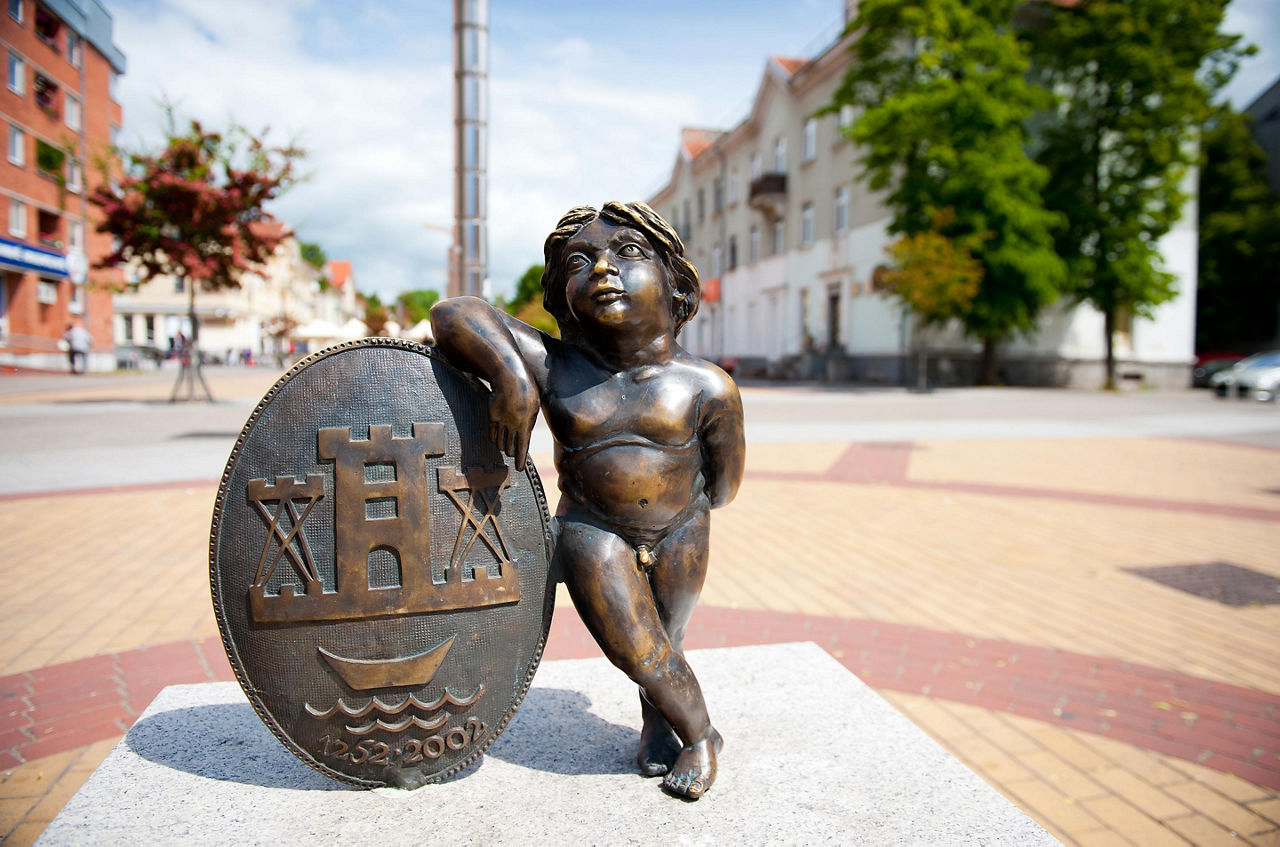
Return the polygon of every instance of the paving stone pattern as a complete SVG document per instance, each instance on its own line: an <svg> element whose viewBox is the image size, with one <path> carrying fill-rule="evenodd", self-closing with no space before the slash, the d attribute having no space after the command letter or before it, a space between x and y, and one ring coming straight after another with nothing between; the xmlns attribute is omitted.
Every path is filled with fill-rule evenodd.
<svg viewBox="0 0 1280 847"><path fill-rule="evenodd" d="M691 647L814 640L1066 844L1280 844L1280 606L1231 606L1154 582L1135 571L1222 562L1275 579L1280 577L1280 450L1203 439L1108 437L965 441L752 443L746 483L737 502L714 516L711 571L686 644ZM0 837L13 844L31 843L161 685L229 678L207 596L207 527L216 485L210 480L0 497L0 583ZM599 655L562 593L547 654L549 658ZM120 394L115 382L92 390Z"/></svg>

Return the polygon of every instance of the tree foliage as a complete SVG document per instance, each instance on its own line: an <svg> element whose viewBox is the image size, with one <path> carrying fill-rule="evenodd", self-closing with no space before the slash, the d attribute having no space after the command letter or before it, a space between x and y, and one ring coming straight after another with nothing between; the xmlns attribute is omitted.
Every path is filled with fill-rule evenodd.
<svg viewBox="0 0 1280 847"><path fill-rule="evenodd" d="M396 304L404 315L406 326L411 326L428 317L431 306L438 301L440 296L439 292L433 289L422 289L403 292L397 297Z"/></svg>
<svg viewBox="0 0 1280 847"><path fill-rule="evenodd" d="M326 252L318 243L310 242L299 242L301 258L316 269L323 270L328 261Z"/></svg>
<svg viewBox="0 0 1280 847"><path fill-rule="evenodd" d="M903 235L888 248L894 265L883 273L881 280L886 291L913 311L923 327L938 325L965 315L979 290L984 268L970 250L934 230Z"/></svg>
<svg viewBox="0 0 1280 847"><path fill-rule="evenodd" d="M117 248L98 263L98 268L133 264L144 279L157 274L185 277L206 289L238 286L241 274L265 262L286 234L283 228L260 226L274 220L265 207L295 182L295 163L304 153L296 146L273 146L239 127L225 133L208 131L196 120L185 133L170 129L165 147L157 153L131 153L125 159L125 172L116 185L105 179L89 197L103 212L97 231L115 236Z"/></svg>
<svg viewBox="0 0 1280 847"><path fill-rule="evenodd" d="M1222 105L1205 129L1202 139L1202 160L1199 185L1199 234L1196 342L1197 352L1253 350L1276 342L1280 317L1280 199L1267 184L1266 155L1252 136L1249 117Z"/></svg>
<svg viewBox="0 0 1280 847"><path fill-rule="evenodd" d="M541 281L544 265L535 264L526 269L518 281L511 301L502 305L506 312L522 321L554 337L559 337L559 327L553 316L545 310L542 304L543 291Z"/></svg>
<svg viewBox="0 0 1280 847"><path fill-rule="evenodd" d="M859 35L852 48L855 57L829 109L850 105L863 109L847 134L860 145L859 162L871 188L887 191L886 202L892 211L891 232L909 236L929 232L957 242L973 242L970 248L983 270L981 286L961 318L968 333L984 341L984 378L995 377L995 344L1013 333L1033 330L1040 310L1054 299L1065 268L1053 249L1052 229L1058 218L1045 210L1039 192L1049 176L1027 157L1024 125L1036 109L1048 107L1052 98L1026 81L1028 61L1012 30L1013 0L863 0L848 30ZM953 211L945 228L935 229L936 213L948 208Z"/></svg>
<svg viewBox="0 0 1280 847"><path fill-rule="evenodd" d="M391 317L389 310L381 301L380 297L376 294L362 295L364 311L364 321L368 336L381 335Z"/></svg>
<svg viewBox="0 0 1280 847"><path fill-rule="evenodd" d="M1149 316L1153 307L1175 296L1174 277L1160 267L1158 241L1177 222L1188 195L1181 189L1188 168L1196 162L1195 128L1208 117L1212 94L1229 79L1242 52L1237 37L1219 33L1227 0L1087 0L1077 3L1037 3L1029 9L1024 33L1041 81L1061 96L1059 108L1041 126L1038 159L1052 174L1045 195L1050 207L1064 214L1067 224L1058 234L1057 245L1070 267L1068 290L1076 299L1092 303L1105 316L1107 385L1114 386L1115 361L1112 339L1120 312Z"/></svg>

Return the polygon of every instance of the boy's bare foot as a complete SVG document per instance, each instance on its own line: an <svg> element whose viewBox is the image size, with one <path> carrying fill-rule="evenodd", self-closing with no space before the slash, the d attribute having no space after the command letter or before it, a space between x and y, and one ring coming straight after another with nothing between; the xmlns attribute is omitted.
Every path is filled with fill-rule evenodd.
<svg viewBox="0 0 1280 847"><path fill-rule="evenodd" d="M659 717L655 720L650 720L647 715L642 728L637 760L639 769L642 775L649 777L660 776L668 773L682 750L681 742L666 720Z"/></svg>
<svg viewBox="0 0 1280 847"><path fill-rule="evenodd" d="M716 775L716 753L724 746L720 734L713 729L707 738L683 748L663 783L663 787L672 792L696 801L713 785Z"/></svg>

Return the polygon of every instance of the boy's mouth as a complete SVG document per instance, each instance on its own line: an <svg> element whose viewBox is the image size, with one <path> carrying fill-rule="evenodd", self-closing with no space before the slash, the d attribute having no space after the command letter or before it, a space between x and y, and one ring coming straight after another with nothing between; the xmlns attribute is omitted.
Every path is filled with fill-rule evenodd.
<svg viewBox="0 0 1280 847"><path fill-rule="evenodd" d="M622 289L609 287L598 289L598 290L592 294L592 299L601 303L611 303L625 298L625 293Z"/></svg>

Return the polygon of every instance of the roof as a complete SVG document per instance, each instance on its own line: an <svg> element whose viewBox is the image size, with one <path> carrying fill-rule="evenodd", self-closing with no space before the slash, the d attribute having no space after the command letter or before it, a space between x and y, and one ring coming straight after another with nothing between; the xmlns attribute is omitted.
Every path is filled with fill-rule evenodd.
<svg viewBox="0 0 1280 847"><path fill-rule="evenodd" d="M280 221L276 220L258 220L250 222L249 227L252 232L259 237L280 239L292 234L287 225Z"/></svg>
<svg viewBox="0 0 1280 847"><path fill-rule="evenodd" d="M350 260L330 260L325 267L325 273L329 280L330 284L336 288L341 288L345 285L351 274L352 264Z"/></svg>
<svg viewBox="0 0 1280 847"><path fill-rule="evenodd" d="M724 133L719 130L687 127L682 129L681 136L681 143L690 160L695 159L712 146Z"/></svg>
<svg viewBox="0 0 1280 847"><path fill-rule="evenodd" d="M788 75L793 74L806 64L808 60L799 58L778 56L770 56L771 60L779 65Z"/></svg>

